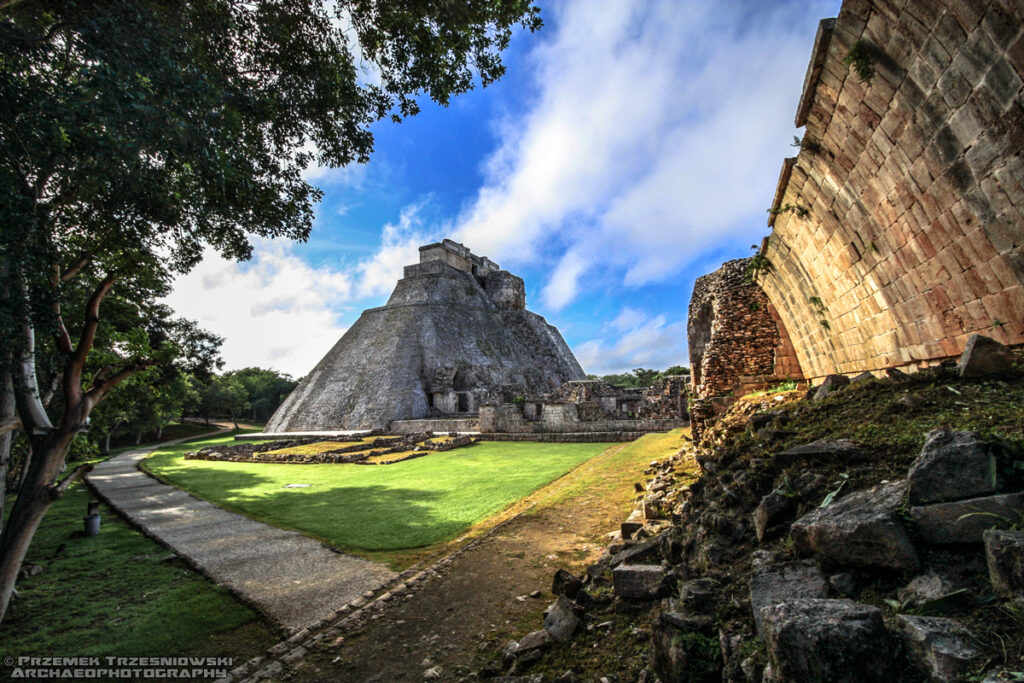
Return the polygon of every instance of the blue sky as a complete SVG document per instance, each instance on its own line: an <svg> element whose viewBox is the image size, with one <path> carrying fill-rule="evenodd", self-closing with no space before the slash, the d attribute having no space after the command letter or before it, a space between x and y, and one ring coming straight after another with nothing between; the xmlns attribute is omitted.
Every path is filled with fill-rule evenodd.
<svg viewBox="0 0 1024 683"><path fill-rule="evenodd" d="M568 0L540 3L545 27L535 34L518 33L505 57L508 73L498 84L455 98L447 109L426 102L420 115L397 125L385 122L375 125L376 152L368 165L336 169L308 169L307 178L324 190L310 242L259 241L253 261L236 265L210 254L196 270L179 280L168 302L177 310L226 338L223 351L228 369L260 364L299 376L308 372L365 308L384 304L404 265L417 261L417 246L447 236L526 279L528 307L559 328L587 372L598 374L687 363L686 311L694 280L729 259L746 256L767 232L766 216L783 158L792 155L793 119L819 19L837 15L839 0L656 2Z"/></svg>

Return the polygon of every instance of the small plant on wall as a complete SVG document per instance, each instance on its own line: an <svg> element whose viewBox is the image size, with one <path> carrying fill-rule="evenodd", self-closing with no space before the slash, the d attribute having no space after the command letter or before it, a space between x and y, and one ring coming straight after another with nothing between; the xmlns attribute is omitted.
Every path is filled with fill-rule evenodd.
<svg viewBox="0 0 1024 683"><path fill-rule="evenodd" d="M773 267L768 258L762 254L758 253L751 257L747 265L745 274L748 282L756 282L758 276L762 273L767 273L771 271Z"/></svg>
<svg viewBox="0 0 1024 683"><path fill-rule="evenodd" d="M851 47L844 60L844 64L851 67L860 79L860 80L869 84L875 73L875 67L866 43L862 40L857 40Z"/></svg>
<svg viewBox="0 0 1024 683"><path fill-rule="evenodd" d="M808 216L810 212L809 209L800 205L787 203L780 206L766 210L772 215L775 216L786 213L795 213L798 218L804 218Z"/></svg>

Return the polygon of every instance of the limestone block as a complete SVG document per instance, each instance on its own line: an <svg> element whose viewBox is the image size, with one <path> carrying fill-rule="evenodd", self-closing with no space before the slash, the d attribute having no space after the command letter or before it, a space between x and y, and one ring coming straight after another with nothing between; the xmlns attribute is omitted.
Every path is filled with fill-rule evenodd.
<svg viewBox="0 0 1024 683"><path fill-rule="evenodd" d="M1002 344L990 338L977 334L972 334L969 339L957 366L958 372L961 377L981 377L1003 373L1011 369L1013 364L1013 357L1008 348Z"/></svg>
<svg viewBox="0 0 1024 683"><path fill-rule="evenodd" d="M920 670L928 675L935 681L962 681L971 667L972 661L979 656L980 652L970 644L971 638L970 632L955 620L943 618L905 615L897 615L897 628L904 642L909 659Z"/></svg>
<svg viewBox="0 0 1024 683"><path fill-rule="evenodd" d="M560 595L556 601L549 608L543 622L544 628L552 637L560 642L565 642L572 638L579 626L582 610L563 595Z"/></svg>
<svg viewBox="0 0 1024 683"><path fill-rule="evenodd" d="M828 594L826 578L817 564L811 561L802 561L779 564L766 563L754 569L749 582L751 606L757 632L763 638L762 610L766 607L780 603L802 598L826 598Z"/></svg>
<svg viewBox="0 0 1024 683"><path fill-rule="evenodd" d="M759 504L752 514L756 535L759 543L770 539L784 531L789 522L795 517L797 509L796 503L794 499L776 492L772 492L762 498Z"/></svg>
<svg viewBox="0 0 1024 683"><path fill-rule="evenodd" d="M790 533L798 552L815 555L828 562L836 564L896 569L914 569L918 564L917 554L897 512L906 489L906 483L882 485L848 495L825 507L802 517L792 525Z"/></svg>
<svg viewBox="0 0 1024 683"><path fill-rule="evenodd" d="M666 578L666 569L661 565L654 565L622 564L614 569L612 573L614 593L620 597L644 600L653 600L659 597Z"/></svg>
<svg viewBox="0 0 1024 683"><path fill-rule="evenodd" d="M1024 531L986 530L983 536L990 579L994 592L1001 597L1016 599L1018 603L1024 604Z"/></svg>
<svg viewBox="0 0 1024 683"><path fill-rule="evenodd" d="M847 600L801 599L764 607L762 611L764 635L774 683L804 683L808 681L828 681L832 683L859 683L889 681L893 664L892 645L878 608Z"/></svg>
<svg viewBox="0 0 1024 683"><path fill-rule="evenodd" d="M814 393L813 400L818 401L836 392L850 383L850 379L844 375L834 374L829 374L822 382Z"/></svg>
<svg viewBox="0 0 1024 683"><path fill-rule="evenodd" d="M912 507L910 513L920 539L930 543L942 544L982 543L984 531L994 528L1005 528L1015 521L1019 513L1024 507L1024 493L1014 493Z"/></svg>
<svg viewBox="0 0 1024 683"><path fill-rule="evenodd" d="M721 680L721 657L708 657L707 643L712 637L710 633L710 625L706 620L696 619L688 615L677 613L662 613L655 621L652 632L650 657L653 668L660 681L700 682Z"/></svg>
<svg viewBox="0 0 1024 683"><path fill-rule="evenodd" d="M955 432L945 429L935 429L928 434L922 452L909 468L910 503L915 504L942 502L994 493L996 489L996 462L988 447L975 432Z"/></svg>

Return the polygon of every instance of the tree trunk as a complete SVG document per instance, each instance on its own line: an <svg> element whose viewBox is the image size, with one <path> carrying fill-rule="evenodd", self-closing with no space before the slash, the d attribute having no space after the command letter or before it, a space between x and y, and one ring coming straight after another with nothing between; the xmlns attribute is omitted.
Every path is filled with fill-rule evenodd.
<svg viewBox="0 0 1024 683"><path fill-rule="evenodd" d="M164 427L162 424L157 427L157 431L156 440L159 441L162 439L162 434Z"/></svg>
<svg viewBox="0 0 1024 683"><path fill-rule="evenodd" d="M4 511L5 495L10 459L10 453L14 434L13 430L0 434L0 529L2 529ZM12 380L9 372L4 372L0 383L0 419L8 419L16 417L16 408Z"/></svg>
<svg viewBox="0 0 1024 683"><path fill-rule="evenodd" d="M107 430L104 440L104 445L102 453L104 455L110 455L110 441L113 430Z"/></svg>
<svg viewBox="0 0 1024 683"><path fill-rule="evenodd" d="M2 620L10 601L17 577L30 543L47 509L64 492L53 485L62 466L74 435L70 430L55 430L31 439L34 455L29 463L24 483L20 490L0 538L0 620Z"/></svg>
<svg viewBox="0 0 1024 683"><path fill-rule="evenodd" d="M239 426L237 422L236 411L232 410L231 412L231 416L235 431L239 429Z"/></svg>

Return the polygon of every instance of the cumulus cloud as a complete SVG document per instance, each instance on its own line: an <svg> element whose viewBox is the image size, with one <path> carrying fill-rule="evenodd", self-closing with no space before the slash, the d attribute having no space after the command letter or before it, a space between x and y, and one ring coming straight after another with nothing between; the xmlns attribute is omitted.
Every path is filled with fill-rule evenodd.
<svg viewBox="0 0 1024 683"><path fill-rule="evenodd" d="M625 372L640 367L662 370L673 365L686 364L684 349L686 326L683 321L669 322L664 315L650 316L627 306L606 326L609 337L617 333L619 338L609 344L607 338L589 340L577 346L575 354L587 373L601 375Z"/></svg>
<svg viewBox="0 0 1024 683"><path fill-rule="evenodd" d="M225 338L222 353L230 369L252 366L271 368L297 376L307 373L345 331L330 303L345 301L353 294L353 283L347 274L329 269L312 267L297 256L291 242L264 240L258 243L253 261L245 264L224 260L211 250L205 255L201 264L188 275L180 277L166 303L182 315L198 321L201 326Z"/></svg>
<svg viewBox="0 0 1024 683"><path fill-rule="evenodd" d="M428 228L421 215L430 198L406 207L401 212L397 223L387 223L382 230L381 245L370 258L360 263L357 268L359 279L358 293L360 297L380 296L390 293L398 279L402 278L404 265L419 263L418 247L439 239L440 233L438 227Z"/></svg>
<svg viewBox="0 0 1024 683"><path fill-rule="evenodd" d="M595 268L609 266L617 270L628 287L667 279L702 252L734 238L744 245L765 231L763 220L793 128L792 119L810 49L806 4L794 3L633 3L578 0L554 5L556 31L532 53L530 65L539 94L527 113L500 127L501 145L485 164L487 181L457 222L456 237L490 255L515 264L556 253L557 265L543 291L544 304L557 311L579 295L579 281ZM825 17L834 3L819 3Z"/></svg>

